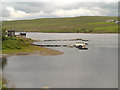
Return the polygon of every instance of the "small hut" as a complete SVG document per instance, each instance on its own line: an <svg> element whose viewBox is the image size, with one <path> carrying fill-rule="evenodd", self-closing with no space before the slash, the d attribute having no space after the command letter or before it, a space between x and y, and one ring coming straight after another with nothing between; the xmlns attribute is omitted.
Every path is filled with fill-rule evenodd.
<svg viewBox="0 0 120 90"><path fill-rule="evenodd" d="M108 20L105 22L114 22L115 24L119 24L120 22L116 20Z"/></svg>
<svg viewBox="0 0 120 90"><path fill-rule="evenodd" d="M13 30L9 30L11 31L7 31L7 36L13 37L14 35L15 37L15 31Z"/></svg>

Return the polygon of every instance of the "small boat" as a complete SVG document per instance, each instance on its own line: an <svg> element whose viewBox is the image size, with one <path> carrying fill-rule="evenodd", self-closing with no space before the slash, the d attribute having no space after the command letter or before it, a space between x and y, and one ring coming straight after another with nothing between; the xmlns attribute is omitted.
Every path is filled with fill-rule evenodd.
<svg viewBox="0 0 120 90"><path fill-rule="evenodd" d="M82 42L76 42L76 43L75 47L81 50L87 50L89 48L86 48L86 43Z"/></svg>
<svg viewBox="0 0 120 90"><path fill-rule="evenodd" d="M26 33L25 32L21 32L20 35L22 36L26 36Z"/></svg>

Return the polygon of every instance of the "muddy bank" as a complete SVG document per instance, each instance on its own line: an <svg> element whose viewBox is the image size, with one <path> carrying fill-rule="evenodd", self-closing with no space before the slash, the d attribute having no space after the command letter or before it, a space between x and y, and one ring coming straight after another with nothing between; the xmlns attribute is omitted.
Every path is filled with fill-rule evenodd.
<svg viewBox="0 0 120 90"><path fill-rule="evenodd" d="M32 48L28 48L26 49L31 49L31 51L29 52L20 52L22 51L7 53L9 54L4 54L0 55L0 58L3 58L15 55L33 55L42 56L55 55L59 55L64 54L64 53L57 50L47 48L35 46L32 46ZM32 49L33 49L33 50L32 51Z"/></svg>
<svg viewBox="0 0 120 90"><path fill-rule="evenodd" d="M35 46L35 45L31 45L32 43L34 43L34 42L39 42L40 40L37 39L31 39L31 38L21 38L20 40L19 38L15 38L15 37L14 38L8 38L8 40L5 40L3 45L5 48L4 48L4 50L2 50L2 54L0 53L0 58L5 58L5 57L13 56L13 55L30 55L33 54L33 55L46 56L46 55L60 55L64 53L57 50L53 50L54 49L44 48L45 47ZM9 39L10 39L11 42L13 45L9 45L10 48L7 48L8 46L5 43L8 43L9 44ZM15 46L18 47L19 46L19 48L13 48L13 45L16 45L14 46L15 47ZM12 47L13 49L11 49ZM17 42L16 41L17 41ZM5 46L4 45L5 45ZM6 46L6 47L5 47Z"/></svg>

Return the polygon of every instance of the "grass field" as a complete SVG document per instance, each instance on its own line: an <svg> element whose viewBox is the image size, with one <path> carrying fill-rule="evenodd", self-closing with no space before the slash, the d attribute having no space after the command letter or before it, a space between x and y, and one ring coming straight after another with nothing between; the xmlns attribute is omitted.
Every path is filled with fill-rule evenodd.
<svg viewBox="0 0 120 90"><path fill-rule="evenodd" d="M118 18L116 17L99 16L81 16L83 17L78 17L62 18L49 18L41 19L25 20L9 21L3 21L3 26L8 30L22 31L31 32L36 32L53 33L69 33L67 32L72 33L118 33L118 24L114 24L114 22L110 22L108 23L105 21L110 20L118 20Z"/></svg>

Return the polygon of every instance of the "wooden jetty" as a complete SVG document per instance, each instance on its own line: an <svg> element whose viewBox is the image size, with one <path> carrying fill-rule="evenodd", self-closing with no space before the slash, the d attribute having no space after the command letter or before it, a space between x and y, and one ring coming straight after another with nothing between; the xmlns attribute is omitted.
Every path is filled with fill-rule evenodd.
<svg viewBox="0 0 120 90"><path fill-rule="evenodd" d="M51 45L43 44L30 44L33 45L43 47L73 47L77 48L81 50L87 50L89 49L85 47L81 47L74 45L61 45L57 44L59 45L55 44Z"/></svg>
<svg viewBox="0 0 120 90"><path fill-rule="evenodd" d="M78 39L56 39L52 40L42 40L45 41L88 41L90 40Z"/></svg>
<svg viewBox="0 0 120 90"><path fill-rule="evenodd" d="M77 39L57 39L55 40L44 40L40 42L42 43L38 44L30 44L32 45L44 47L73 47L77 48L81 50L87 50L89 48L86 48L86 45L88 45L88 43L82 41L87 41L89 40ZM68 43L70 44L67 43L66 45L62 44L60 44L61 42L57 42L57 41L69 41L67 42L72 41L76 41L76 44L72 44ZM41 42L47 42L50 41L52 42L49 44L50 43L47 44ZM51 41L56 41L57 43L59 44L54 44L55 43Z"/></svg>
<svg viewBox="0 0 120 90"><path fill-rule="evenodd" d="M52 45L48 44L50 45L44 44L30 44L32 45L44 47L68 47L68 45L64 45L54 44Z"/></svg>

